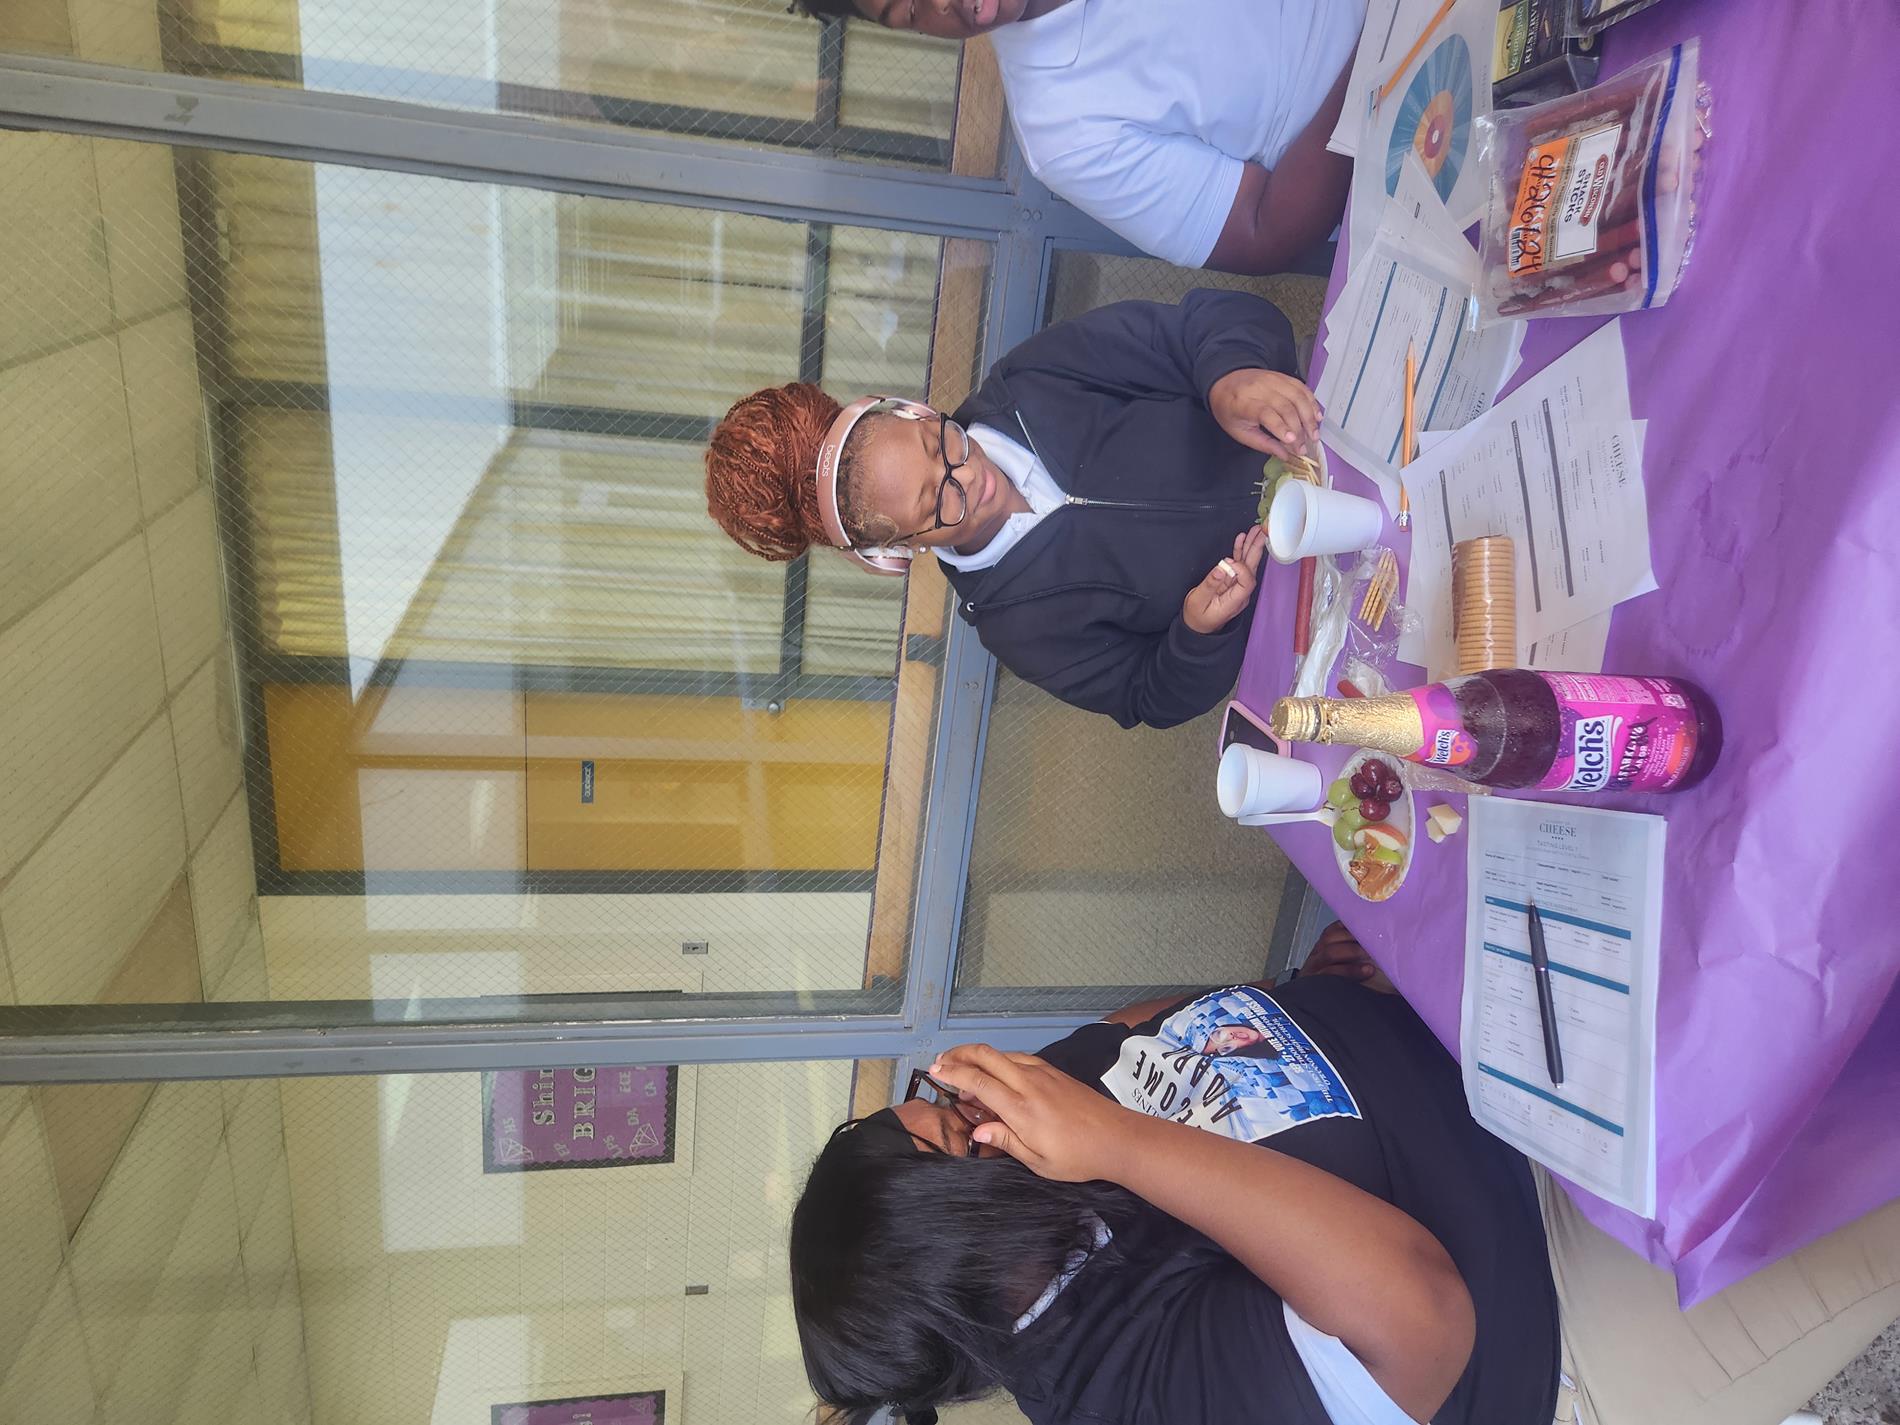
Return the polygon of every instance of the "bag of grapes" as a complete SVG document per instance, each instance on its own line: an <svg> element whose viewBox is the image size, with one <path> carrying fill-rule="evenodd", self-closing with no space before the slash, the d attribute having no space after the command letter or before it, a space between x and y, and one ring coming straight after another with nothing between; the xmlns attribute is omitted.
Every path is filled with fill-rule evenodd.
<svg viewBox="0 0 1900 1425"><path fill-rule="evenodd" d="M1689 255L1695 222L1694 192L1710 113L1709 91L1698 79L1699 43L1691 38L1581 93L1522 109L1499 111L1477 120L1477 157L1490 174L1490 193L1481 233L1480 311L1483 324L1533 317L1613 314L1663 305L1676 288Z"/></svg>

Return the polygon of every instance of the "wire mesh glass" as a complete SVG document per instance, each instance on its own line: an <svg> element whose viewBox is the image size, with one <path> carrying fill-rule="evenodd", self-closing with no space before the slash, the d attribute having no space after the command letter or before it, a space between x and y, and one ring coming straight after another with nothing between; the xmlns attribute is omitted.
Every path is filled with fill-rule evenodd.
<svg viewBox="0 0 1900 1425"><path fill-rule="evenodd" d="M786 1012L888 1010L901 983L935 716L945 590L931 570L907 582L874 578L826 552L783 566L745 556L707 518L700 458L710 425L746 391L804 376L847 398L869 388L953 403L965 393L983 337L988 245L113 140L12 132L0 136L0 204L36 218L0 231L0 769L0 931L16 1004L217 999L243 951L262 946L274 998L382 1001L398 1014L417 998L612 992L717 1015L718 996L776 996Z"/></svg>
<svg viewBox="0 0 1900 1425"><path fill-rule="evenodd" d="M455 0L13 0L0 9L0 47L177 73L386 99L475 112L523 114L683 137L797 150L933 171L950 169L959 87L958 45L863 23L813 20L779 0L501 0L474 8Z"/></svg>
<svg viewBox="0 0 1900 1425"><path fill-rule="evenodd" d="M0 1419L44 1425L301 1425L448 1420L494 1425L701 1425L810 1418L813 1405L792 1321L786 1244L790 1214L809 1164L835 1124L886 1100L893 1066L885 1060L743 1065L495 1069L482 1073L6 1089L0 1100L0 1211L6 1214L7 1297L0 1305Z"/></svg>

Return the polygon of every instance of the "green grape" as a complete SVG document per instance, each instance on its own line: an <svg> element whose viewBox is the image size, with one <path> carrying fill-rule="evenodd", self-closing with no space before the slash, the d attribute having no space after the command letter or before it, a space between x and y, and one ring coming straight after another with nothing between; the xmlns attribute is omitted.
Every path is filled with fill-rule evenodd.
<svg viewBox="0 0 1900 1425"><path fill-rule="evenodd" d="M1402 864L1404 856L1402 851L1395 849L1383 847L1375 847L1370 849L1369 853L1373 859L1385 864L1396 865Z"/></svg>
<svg viewBox="0 0 1900 1425"><path fill-rule="evenodd" d="M1336 844L1341 850L1349 852L1354 850L1352 838L1356 829L1343 814L1340 819L1334 824L1332 832L1333 838Z"/></svg>
<svg viewBox="0 0 1900 1425"><path fill-rule="evenodd" d="M1329 805L1343 812L1349 808L1356 808L1360 798L1353 794L1348 779L1343 778L1333 781L1328 787L1326 799Z"/></svg>

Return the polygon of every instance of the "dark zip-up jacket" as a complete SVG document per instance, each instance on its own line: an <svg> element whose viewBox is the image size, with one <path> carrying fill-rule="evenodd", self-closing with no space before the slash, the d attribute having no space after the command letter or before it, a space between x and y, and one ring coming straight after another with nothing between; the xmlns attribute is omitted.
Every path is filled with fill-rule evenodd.
<svg viewBox="0 0 1900 1425"><path fill-rule="evenodd" d="M1193 632L1182 619L1182 603L1255 520L1264 457L1230 438L1209 414L1208 393L1219 378L1242 367L1296 372L1292 327L1278 309L1252 294L1196 289L1177 305L1129 300L1050 326L1006 354L954 416L961 424L991 426L1032 450L1067 497L994 566L972 573L945 567L960 613L1001 665L1066 702L1111 716L1123 726L1171 727L1205 713L1233 688L1246 644L1253 606L1212 635Z"/></svg>

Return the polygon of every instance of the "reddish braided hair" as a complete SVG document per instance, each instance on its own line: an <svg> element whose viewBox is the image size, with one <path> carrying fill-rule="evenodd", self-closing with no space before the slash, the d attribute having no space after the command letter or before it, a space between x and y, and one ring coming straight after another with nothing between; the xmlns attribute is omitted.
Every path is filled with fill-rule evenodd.
<svg viewBox="0 0 1900 1425"><path fill-rule="evenodd" d="M820 444L842 407L816 385L799 382L760 390L735 403L713 432L705 457L707 502L713 518L733 540L753 554L775 561L790 561L813 545L829 544L818 504L815 469Z"/></svg>

